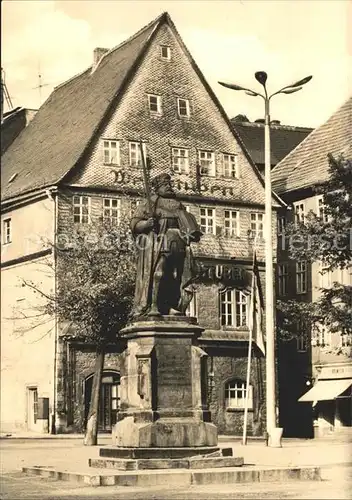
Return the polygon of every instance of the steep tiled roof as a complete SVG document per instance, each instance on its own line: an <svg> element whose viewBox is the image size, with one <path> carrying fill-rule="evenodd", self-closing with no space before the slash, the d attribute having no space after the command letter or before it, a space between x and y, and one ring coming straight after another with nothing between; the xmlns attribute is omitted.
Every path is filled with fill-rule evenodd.
<svg viewBox="0 0 352 500"><path fill-rule="evenodd" d="M103 57L95 71L90 68L56 88L28 126L22 132L3 155L1 170L2 199L6 199L25 192L57 183L77 163L113 102L120 93L143 53L153 32L164 19L165 13ZM8 182L17 173L16 180Z"/></svg>
<svg viewBox="0 0 352 500"><path fill-rule="evenodd" d="M282 193L304 188L323 182L328 179L328 163L327 156L330 152L334 155L344 154L345 157L351 157L352 151L352 96L322 125L316 129L272 170L272 175L273 189L280 193Z"/></svg>
<svg viewBox="0 0 352 500"><path fill-rule="evenodd" d="M17 107L3 114L3 120L1 124L1 154L3 154L20 133L28 124L34 117L38 110L19 107Z"/></svg>
<svg viewBox="0 0 352 500"><path fill-rule="evenodd" d="M191 63L209 94L218 108L220 113L232 131L260 182L263 186L263 181L241 138L235 130L218 100L191 56L167 13L164 13L130 38L104 55L95 69L91 67L56 88L28 126L22 132L2 157L1 179L2 189L2 200L8 200L17 196L58 183L64 179L78 163L105 122L105 120L118 103L149 47L159 27L166 23L172 28ZM274 197L280 204L284 203L273 193Z"/></svg>
<svg viewBox="0 0 352 500"><path fill-rule="evenodd" d="M296 146L302 142L313 129L309 128L278 125L271 125L271 165L274 166L291 152ZM239 122L231 120L234 128L240 136L256 166L264 165L264 125L259 123L247 122Z"/></svg>

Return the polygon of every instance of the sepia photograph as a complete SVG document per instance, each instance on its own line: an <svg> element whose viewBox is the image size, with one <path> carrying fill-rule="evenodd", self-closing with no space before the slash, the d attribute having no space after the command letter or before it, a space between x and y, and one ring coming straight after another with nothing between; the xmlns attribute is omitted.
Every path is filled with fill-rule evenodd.
<svg viewBox="0 0 352 500"><path fill-rule="evenodd" d="M352 499L352 66L352 0L2 0L1 5L1 283L0 500L117 500Z"/></svg>

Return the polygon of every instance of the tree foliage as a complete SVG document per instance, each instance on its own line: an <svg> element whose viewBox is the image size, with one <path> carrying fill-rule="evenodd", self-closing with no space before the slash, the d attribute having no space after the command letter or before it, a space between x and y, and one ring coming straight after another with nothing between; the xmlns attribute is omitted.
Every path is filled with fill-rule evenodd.
<svg viewBox="0 0 352 500"><path fill-rule="evenodd" d="M316 188L316 193L322 195L322 209L318 215L310 211L304 222L296 222L288 225L285 236L288 243L289 254L292 259L299 261L305 260L311 263L319 261L324 263L324 272L331 272L337 269L345 269L346 274L351 273L352 253L352 161L341 156L336 158L329 154L329 180ZM315 303L309 304L292 300L284 302L278 301L278 319L279 331L283 337L287 336L300 318L312 325L319 324L326 327L329 331L344 334L352 334L352 286L347 283L334 282L330 288L320 288L321 295Z"/></svg>
<svg viewBox="0 0 352 500"><path fill-rule="evenodd" d="M47 313L56 313L59 321L69 323L78 327L70 329L70 334L83 339L88 342L100 343L114 340L118 332L126 323L132 307L135 278L135 259L134 248L126 222L122 221L119 226L101 222L93 222L86 226L75 228L67 235L59 235L55 246L57 266L57 287L54 300L47 301Z"/></svg>
<svg viewBox="0 0 352 500"><path fill-rule="evenodd" d="M55 316L60 325L67 325L70 337L96 344L113 340L118 332L126 323L132 308L136 273L135 246L126 220L122 220L118 226L98 220L86 225L74 226L56 236L55 242L48 241L44 244L52 246L52 252L55 258L49 257L38 265L38 280L21 279L22 286L27 287L38 297L31 307L31 312L21 311L13 320L32 320L29 326L31 330L43 324L42 317L46 322ZM48 291L42 282L43 276L52 279L56 276L56 288ZM22 334L27 332L24 328L19 327Z"/></svg>

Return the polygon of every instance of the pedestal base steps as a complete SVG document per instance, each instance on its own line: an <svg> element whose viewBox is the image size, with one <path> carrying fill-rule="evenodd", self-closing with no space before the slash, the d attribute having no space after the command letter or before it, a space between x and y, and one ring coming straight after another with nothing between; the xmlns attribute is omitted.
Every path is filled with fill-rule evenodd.
<svg viewBox="0 0 352 500"><path fill-rule="evenodd" d="M147 470L109 472L97 468L95 473L62 470L46 467L22 467L23 472L57 480L70 481L84 485L97 486L136 486L143 487L160 486L175 487L179 486L186 487L193 485L246 483L261 482L302 481L321 480L321 473L320 468L311 466L303 467L254 467L246 466L240 467L213 468L200 470L179 469L175 470Z"/></svg>
<svg viewBox="0 0 352 500"><path fill-rule="evenodd" d="M215 447L185 448L115 448L100 448L99 459L89 459L89 467L122 470L143 470L148 469L152 470L159 469L196 469L230 467L237 467L242 466L244 462L243 457L234 457L232 448L226 448L220 449Z"/></svg>

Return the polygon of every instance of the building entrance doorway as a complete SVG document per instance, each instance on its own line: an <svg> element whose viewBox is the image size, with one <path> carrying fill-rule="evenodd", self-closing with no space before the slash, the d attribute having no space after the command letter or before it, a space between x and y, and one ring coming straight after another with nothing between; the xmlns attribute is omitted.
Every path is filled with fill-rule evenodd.
<svg viewBox="0 0 352 500"><path fill-rule="evenodd" d="M37 387L29 387L27 390L27 426L28 430L33 431L37 430L37 425L36 427L38 415L38 392Z"/></svg>
<svg viewBox="0 0 352 500"><path fill-rule="evenodd" d="M107 371L103 370L102 381L100 391L98 422L98 430L101 432L111 432L113 426L117 420L117 413L119 409L119 403L120 399L119 395L120 377L120 373L113 371ZM85 426L87 421L91 396L93 377L92 373L85 381Z"/></svg>

